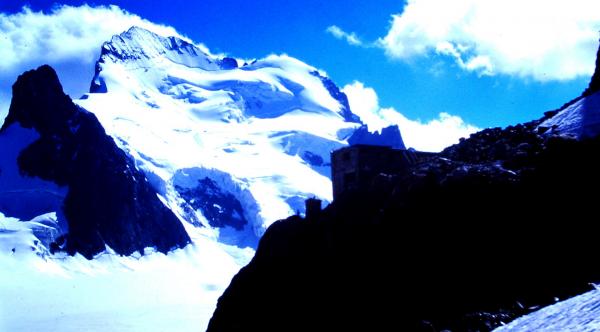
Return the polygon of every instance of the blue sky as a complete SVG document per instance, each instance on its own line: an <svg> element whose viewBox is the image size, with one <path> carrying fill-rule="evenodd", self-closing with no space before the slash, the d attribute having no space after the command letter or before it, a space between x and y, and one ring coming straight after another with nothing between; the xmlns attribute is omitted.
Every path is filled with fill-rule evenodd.
<svg viewBox="0 0 600 332"><path fill-rule="evenodd" d="M340 87L358 81L376 90L380 107L392 107L409 118L427 121L438 117L441 112L459 116L467 123L480 127L504 126L537 118L545 111L557 108L578 95L588 84L597 47L599 20L581 19L588 25L585 36L577 30L572 35L578 44L561 47L553 44L564 43L568 35L537 45L535 41L522 44L506 42L513 36L521 37L520 32L491 43L495 27L491 26L488 35L469 34L469 27L476 27L478 31L486 31L487 26L470 25L465 27L446 17L421 18L435 12L459 13L460 6L469 6L469 0L445 1L446 8L436 7L435 0L414 0L405 21L392 22L392 15L403 13L405 3L399 0L289 1L211 1L148 1L124 0L119 1L86 1L91 6L112 4L152 22L174 27L178 32L206 45L215 53L222 52L245 58L260 58L272 53L286 53L325 71ZM9 15L20 11L24 3L34 11L50 11L55 1L4 1L0 2L0 10ZM507 12L499 11L497 16L505 20L497 23L502 29L510 29L521 17L508 17L516 8L510 8L512 0L506 0ZM572 69L572 64L564 65L566 72L553 70L554 64L572 54L559 52L568 47L575 47L572 62L586 68ZM557 1L552 16L538 18L544 23L554 24L564 12ZM436 31L426 32L429 27L449 19L445 30L452 31L440 36ZM510 55L511 49L502 49L513 46L515 53L533 46L515 61ZM539 24L534 20L515 26L522 31ZM344 34L337 37L325 30L334 25ZM407 31L400 31L399 36L393 37L397 25L414 34L407 37ZM485 17L488 8L469 8ZM344 38L352 34L359 42L352 45ZM82 5L82 1L62 1L61 4ZM538 67L530 71L527 66L535 62ZM413 50L402 48L406 44L415 45ZM596 29L596 35L590 40L590 30ZM583 6L576 11L589 9ZM574 0L573 8L579 4Z"/></svg>

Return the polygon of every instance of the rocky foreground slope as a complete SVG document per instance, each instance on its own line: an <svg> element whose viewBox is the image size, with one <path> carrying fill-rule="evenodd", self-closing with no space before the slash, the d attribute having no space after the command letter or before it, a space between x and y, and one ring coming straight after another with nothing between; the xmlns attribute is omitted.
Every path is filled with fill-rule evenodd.
<svg viewBox="0 0 600 332"><path fill-rule="evenodd" d="M267 230L251 263L240 271L220 300L207 331L277 330L296 331L312 330L417 331L487 331L544 305L582 293L591 288L590 283L599 281L597 237L600 227L593 217L596 213L597 195L593 194L600 185L600 136L588 129L585 135L573 135L584 127L593 128L587 120L595 118L600 111L589 98L598 98L596 74L586 95L539 120L506 128L486 129L399 174L381 175L364 191L347 193L319 214L307 219L296 216L275 223ZM560 121L547 126L551 118L583 110L589 115L569 124L567 131Z"/></svg>

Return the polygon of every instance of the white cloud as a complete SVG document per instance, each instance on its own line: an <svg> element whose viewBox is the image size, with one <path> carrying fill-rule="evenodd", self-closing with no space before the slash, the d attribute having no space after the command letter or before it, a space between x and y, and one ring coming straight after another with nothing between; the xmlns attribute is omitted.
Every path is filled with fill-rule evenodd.
<svg viewBox="0 0 600 332"><path fill-rule="evenodd" d="M417 120L410 120L393 108L381 108L375 90L369 87L365 87L363 83L356 81L351 84L346 85L342 90L348 97L352 111L358 115L371 131L380 130L384 127L395 124L399 126L403 138L406 145L422 151L431 151L435 152L440 151L444 148L453 144L458 143L459 138L468 136L481 129L464 122L460 117L444 113L440 113L438 118L425 122Z"/></svg>
<svg viewBox="0 0 600 332"><path fill-rule="evenodd" d="M408 0L402 13L392 16L391 27L387 34L377 42L390 57L405 60L434 53L453 57L461 68L483 74L505 74L542 81L571 79L593 73L600 27L600 1L588 0L452 0Z"/></svg>
<svg viewBox="0 0 600 332"><path fill-rule="evenodd" d="M116 6L94 7L84 5L79 7L63 6L54 7L49 13L37 12L24 8L20 13L10 14L0 13L0 124L7 114L11 93L11 87L18 75L27 70L46 64L52 65L57 71L66 92L76 98L88 90L94 71L94 63L98 59L102 43L132 26L136 25L162 35L180 36L174 28L153 23L121 9Z"/></svg>
<svg viewBox="0 0 600 332"><path fill-rule="evenodd" d="M327 28L326 31L336 38L341 40L345 40L347 42L351 45L356 46L364 46L364 44L360 38L354 33L348 33L344 31L340 28L338 26L332 25Z"/></svg>
<svg viewBox="0 0 600 332"><path fill-rule="evenodd" d="M77 57L93 62L102 43L108 40L113 35L124 31L134 25L139 26L163 35L178 35L174 28L155 24L127 12L115 6L103 7L91 7L84 5L80 7L62 6L53 9L51 13L34 12L27 8L18 13L12 15L0 14L0 30L3 36L0 40L0 56L3 60L0 64L0 70L5 70L36 58L50 61L54 61Z"/></svg>

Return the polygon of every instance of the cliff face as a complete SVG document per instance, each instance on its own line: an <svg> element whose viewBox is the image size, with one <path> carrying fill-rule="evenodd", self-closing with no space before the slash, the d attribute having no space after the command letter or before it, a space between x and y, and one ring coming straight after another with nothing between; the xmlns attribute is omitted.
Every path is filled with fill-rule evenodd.
<svg viewBox="0 0 600 332"><path fill-rule="evenodd" d="M8 116L1 130L0 135L5 134L7 128L13 125L35 130L39 134L39 138L20 152L17 162L21 173L31 177L37 177L69 188L63 203L63 211L68 223L68 233L50 246L52 250L65 250L70 254L80 253L89 259L109 246L119 254L128 255L137 250L143 252L144 247L155 247L164 253L173 248L184 246L191 241L179 220L160 200L144 176L129 158L106 133L94 115L76 106L63 91L55 72L50 66L43 66L35 70L29 71L20 76L13 86L13 97Z"/></svg>
<svg viewBox="0 0 600 332"><path fill-rule="evenodd" d="M596 69L594 74L593 75L588 88L584 93L583 96L588 96L600 91L600 48L599 48L596 59Z"/></svg>
<svg viewBox="0 0 600 332"><path fill-rule="evenodd" d="M530 307L552 303L555 297L564 298L589 290L589 283L600 280L600 270L592 263L597 255L596 235L600 227L586 216L594 214L595 198L587 193L600 186L597 152L600 148L600 138L579 141L538 134L536 128L539 121L502 129L489 129L476 134L427 161L416 165L404 176L376 178L369 189L345 195L336 200L315 219L309 220L293 217L272 225L261 241L254 260L238 274L220 300L208 331L277 330L387 330L391 327L401 331L488 331L529 311Z"/></svg>

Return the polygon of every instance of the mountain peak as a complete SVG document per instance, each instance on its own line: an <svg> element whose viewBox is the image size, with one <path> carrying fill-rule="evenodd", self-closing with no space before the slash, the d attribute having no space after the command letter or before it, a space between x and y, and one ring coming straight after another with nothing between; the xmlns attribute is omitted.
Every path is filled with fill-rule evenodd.
<svg viewBox="0 0 600 332"><path fill-rule="evenodd" d="M105 43L91 89L91 93L77 103L97 116L114 140L133 156L159 194L167 196L167 202L192 224L220 228L218 238L225 243L245 246L252 245L270 223L297 211L303 211L305 198L313 196L331 201L331 183L329 179L330 152L348 144L347 139L358 127L360 120L351 110L347 97L324 72L288 55L272 55L239 66L239 60L214 56L188 41L175 37L163 37L136 26Z"/></svg>
<svg viewBox="0 0 600 332"><path fill-rule="evenodd" d="M131 34L144 34L153 33L148 30L136 25L132 26L124 33Z"/></svg>
<svg viewBox="0 0 600 332"><path fill-rule="evenodd" d="M348 143L351 145L360 145L364 144L369 145L384 146L388 146L394 149L406 149L398 125L391 125L382 129L381 132L370 132L367 126L363 125L356 130L350 138L349 136Z"/></svg>
<svg viewBox="0 0 600 332"><path fill-rule="evenodd" d="M194 68L198 68L206 70L216 70L221 69L219 65L219 60L214 58L199 47L183 39L174 36L164 37L155 33L137 26L132 26L130 29L118 35L113 36L110 41L105 43L102 47L101 61L106 61L132 63L139 67L146 68L152 66L155 61L160 61L165 58L172 62Z"/></svg>
<svg viewBox="0 0 600 332"><path fill-rule="evenodd" d="M34 128L41 132L45 130L54 130L66 125L66 120L76 111L76 107L71 101L69 97L65 94L54 69L48 65L43 65L36 69L28 71L19 76L17 80L12 87L13 95L8 115L1 130L7 128L12 124L17 122L26 128Z"/></svg>

